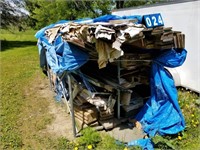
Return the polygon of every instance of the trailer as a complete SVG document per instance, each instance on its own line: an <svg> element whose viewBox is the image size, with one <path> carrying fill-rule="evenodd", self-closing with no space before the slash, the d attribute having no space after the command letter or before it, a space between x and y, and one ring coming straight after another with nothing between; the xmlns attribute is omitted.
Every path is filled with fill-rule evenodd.
<svg viewBox="0 0 200 150"><path fill-rule="evenodd" d="M167 68L173 77L175 82L175 85L178 86L184 87L193 91L200 93L200 59L199 61L200 55L200 42L199 44L200 36L200 1L196 0L176 0L178 1L174 1L170 2L144 6L121 9L114 10L111 14L120 16L129 15L136 15L153 14L160 13L162 16L163 21L165 26L172 26L174 30L182 31L186 36L185 43L185 47L188 51L187 58L185 62L182 66L175 68Z"/></svg>

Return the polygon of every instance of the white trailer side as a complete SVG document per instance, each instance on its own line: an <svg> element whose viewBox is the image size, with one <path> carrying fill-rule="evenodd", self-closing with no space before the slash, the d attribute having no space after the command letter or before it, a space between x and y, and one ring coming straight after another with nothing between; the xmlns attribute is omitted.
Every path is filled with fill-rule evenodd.
<svg viewBox="0 0 200 150"><path fill-rule="evenodd" d="M150 14L161 13L164 23L166 27L173 27L173 30L178 31L180 31L185 34L185 48L188 52L186 60L182 66L173 69L169 69L169 70L173 77L177 86L182 86L190 89L199 93L200 93L200 45L199 47L200 39L200 1L193 1L189 0L191 1L177 1L172 3L160 4L155 4L157 5L139 7L129 8L115 10L111 13L114 15L122 16L133 15L143 15Z"/></svg>

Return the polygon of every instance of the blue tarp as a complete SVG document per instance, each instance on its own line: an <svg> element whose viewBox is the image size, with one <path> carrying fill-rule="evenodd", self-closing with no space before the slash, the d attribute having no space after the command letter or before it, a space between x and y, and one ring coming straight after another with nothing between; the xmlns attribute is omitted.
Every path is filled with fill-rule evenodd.
<svg viewBox="0 0 200 150"><path fill-rule="evenodd" d="M150 136L154 136L157 133L161 135L168 134L175 134L181 131L185 128L185 122L178 103L177 91L175 86L174 81L171 76L165 69L164 67L177 67L181 65L182 65L185 60L186 56L186 50L177 50L173 49L164 53L153 61L152 65L151 82L150 87L151 85L151 97L146 103L142 109L138 114L136 118L142 125L145 132L149 134Z"/></svg>
<svg viewBox="0 0 200 150"><path fill-rule="evenodd" d="M65 71L71 71L75 70L79 68L84 64L86 63L89 57L87 53L82 50L77 46L73 44L67 42L61 41L60 37L58 37L55 41L53 45L49 45L46 40L41 41L38 43L39 47L40 48L45 47L46 51L46 58L48 63L52 70L55 74L61 74Z"/></svg>
<svg viewBox="0 0 200 150"><path fill-rule="evenodd" d="M151 97L146 103L137 115L135 119L141 123L144 131L151 137L157 134L162 135L171 134L175 134L185 129L185 121L178 103L177 91L175 86L174 81L171 76L165 69L164 67L169 67L174 68L182 65L186 58L187 53L185 49L179 50L181 49L173 49L164 53L153 61L152 65L151 82L150 80L151 92ZM152 149L149 142L143 142L142 143L140 139L140 144L143 148ZM131 141L128 146L135 145L135 141Z"/></svg>
<svg viewBox="0 0 200 150"><path fill-rule="evenodd" d="M112 15L103 15L105 16L101 16L93 19L93 22L109 22L111 20L115 20L130 19L137 19L137 23L141 23L142 21L142 16L139 15L125 16L120 17L122 16Z"/></svg>
<svg viewBox="0 0 200 150"><path fill-rule="evenodd" d="M172 78L165 69L164 67L177 67L183 64L186 58L187 53L185 49L173 49L165 52L160 56L153 61L152 66L151 80L150 84L151 88L151 97L137 115L136 118L142 125L145 132L151 136L155 136L155 134L165 135L166 134L175 134L181 131L185 128L185 122L178 103L177 91ZM45 30L56 25L54 24L46 27L37 32L35 36L39 39L38 47L40 52L45 46L46 51L47 61L54 73L59 74L65 71L71 71L77 69L83 65L88 59L87 53L83 52L79 47L69 43L62 41L60 36L58 36L53 44L49 44L44 34ZM97 22L106 22L110 20L116 19L135 18L139 18L139 22L141 22L142 18L141 16L130 16L122 17L111 15L105 15L91 20L90 18L86 20L79 20L76 22L81 23L82 21ZM148 139L144 141L144 143L141 139L138 143L133 141L129 142L129 146L132 144L136 143L148 149L152 149L151 144Z"/></svg>
<svg viewBox="0 0 200 150"><path fill-rule="evenodd" d="M153 150L154 149L153 144L153 143L150 138L146 138L148 139L140 139L131 141L127 143L128 148L129 147L134 146L140 146L145 150Z"/></svg>

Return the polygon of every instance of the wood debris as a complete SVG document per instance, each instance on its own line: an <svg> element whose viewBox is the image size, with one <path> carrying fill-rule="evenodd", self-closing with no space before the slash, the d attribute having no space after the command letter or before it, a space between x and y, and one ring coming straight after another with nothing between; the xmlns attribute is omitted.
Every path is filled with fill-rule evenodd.
<svg viewBox="0 0 200 150"><path fill-rule="evenodd" d="M112 128L121 123L117 118L116 113L116 102L120 101L120 114L124 117L131 117L135 115L144 104L145 90L138 94L137 88L146 86L150 87L150 80L151 62L162 52L174 48L185 48L185 35L178 31L173 31L171 27L163 27L147 28L142 24L134 24L135 20L113 20L107 23L102 23L80 24L72 22L52 28L46 30L46 35L50 43L55 41L57 33L60 33L62 40L72 43L78 46L89 55L89 61L79 69L85 78L79 77L78 81L74 78L73 89L73 96L75 108L74 111L77 124L82 127L89 126L97 126L100 130L102 127L107 130ZM136 126L141 129L141 124L135 121ZM72 73L73 76L80 76L80 73ZM82 84L78 84L79 81Z"/></svg>

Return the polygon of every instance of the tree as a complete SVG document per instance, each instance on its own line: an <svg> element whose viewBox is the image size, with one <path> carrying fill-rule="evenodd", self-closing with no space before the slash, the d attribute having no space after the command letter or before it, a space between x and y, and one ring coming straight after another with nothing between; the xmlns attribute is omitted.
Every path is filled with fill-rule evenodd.
<svg viewBox="0 0 200 150"><path fill-rule="evenodd" d="M116 0L116 8L119 9L124 7L124 1L126 0Z"/></svg>
<svg viewBox="0 0 200 150"><path fill-rule="evenodd" d="M21 28L22 19L27 16L27 12L24 9L24 2L20 0L11 1L7 0L1 0L0 2L1 10L0 8L1 22L1 28L7 28L12 25L15 26L19 26L17 27Z"/></svg>
<svg viewBox="0 0 200 150"><path fill-rule="evenodd" d="M72 20L91 17L92 18L111 13L111 6L115 3L111 0L97 0L93 1L79 0L50 0L47 1L43 0L25 0L27 8L30 13L30 18L33 26L35 24L36 29L38 29L48 25L52 23L54 23L60 20Z"/></svg>
<svg viewBox="0 0 200 150"><path fill-rule="evenodd" d="M38 29L61 20L72 20L89 17L92 18L107 14L110 14L113 8L119 8L130 7L149 4L157 2L162 0L142 0L138 1L132 0L80 0L12 0L14 1L6 0L1 0L0 2L1 8L0 12L1 16L1 27L4 28L8 27L10 25L14 25L20 27L22 23L25 23L33 28ZM24 10L25 7L29 11L29 15L26 14Z"/></svg>

